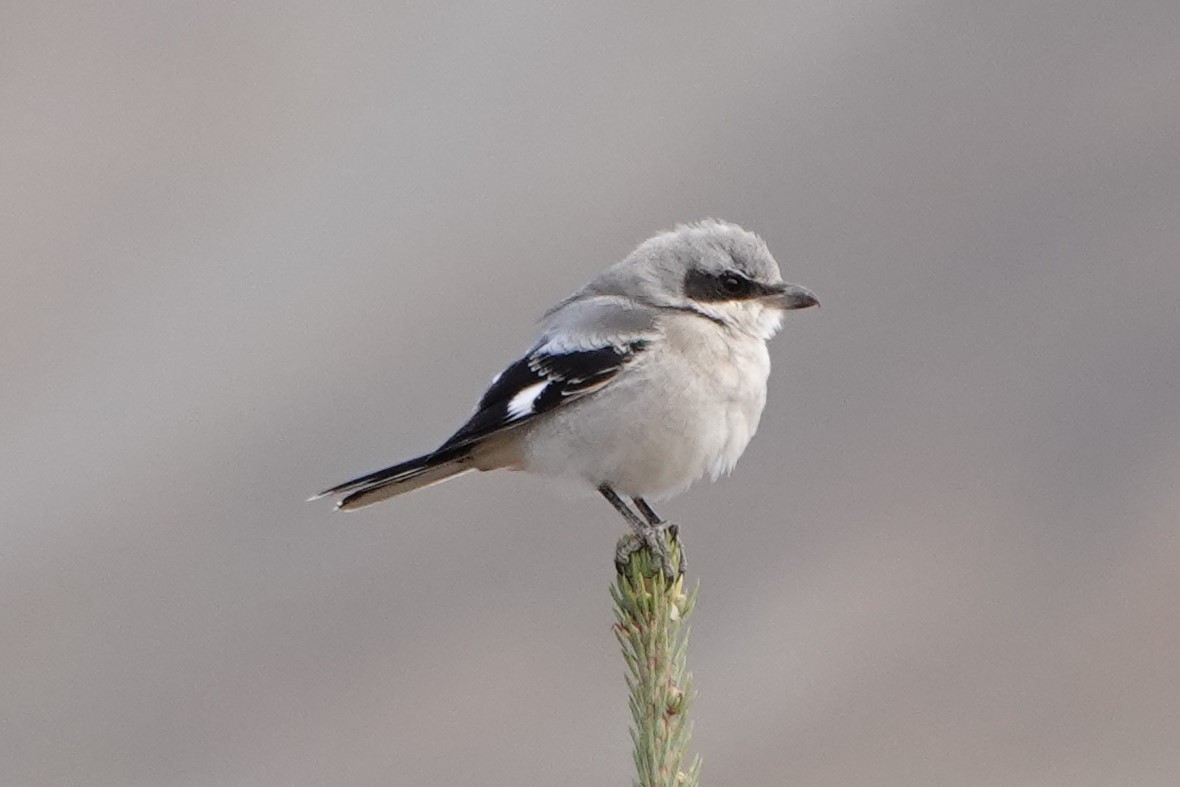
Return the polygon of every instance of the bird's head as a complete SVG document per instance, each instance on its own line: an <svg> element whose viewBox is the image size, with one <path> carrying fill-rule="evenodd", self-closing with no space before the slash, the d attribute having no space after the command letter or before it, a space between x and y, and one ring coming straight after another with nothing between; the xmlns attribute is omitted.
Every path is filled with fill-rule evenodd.
<svg viewBox="0 0 1180 787"><path fill-rule="evenodd" d="M628 295L658 306L689 310L734 329L762 338L769 338L777 332L785 311L819 305L815 295L805 287L784 282L776 262L762 239L734 224L712 219L680 226L649 239L611 270Z"/></svg>

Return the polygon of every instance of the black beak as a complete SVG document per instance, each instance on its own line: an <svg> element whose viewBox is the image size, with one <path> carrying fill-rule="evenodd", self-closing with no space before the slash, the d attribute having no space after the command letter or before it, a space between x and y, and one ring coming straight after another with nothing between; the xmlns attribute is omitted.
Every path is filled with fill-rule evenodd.
<svg viewBox="0 0 1180 787"><path fill-rule="evenodd" d="M804 309L813 306L819 306L819 301L813 292L803 286L791 284L781 284L776 293L770 300L784 310Z"/></svg>

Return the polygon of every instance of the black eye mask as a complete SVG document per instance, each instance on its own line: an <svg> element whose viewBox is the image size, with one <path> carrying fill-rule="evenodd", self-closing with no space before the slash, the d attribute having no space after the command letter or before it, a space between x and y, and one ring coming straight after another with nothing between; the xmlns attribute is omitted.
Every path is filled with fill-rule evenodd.
<svg viewBox="0 0 1180 787"><path fill-rule="evenodd" d="M685 276L684 285L685 296L703 302L712 302L753 299L774 295L777 291L773 288L752 280L733 270L715 273L698 270L690 270Z"/></svg>

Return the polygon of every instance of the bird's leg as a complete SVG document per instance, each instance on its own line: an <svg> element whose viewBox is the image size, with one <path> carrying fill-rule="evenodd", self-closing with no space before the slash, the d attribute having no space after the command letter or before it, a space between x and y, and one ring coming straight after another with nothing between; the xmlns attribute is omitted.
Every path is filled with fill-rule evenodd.
<svg viewBox="0 0 1180 787"><path fill-rule="evenodd" d="M646 518L649 524L656 526L664 524L665 522L646 501L639 497L633 497L632 499L640 513Z"/></svg>
<svg viewBox="0 0 1180 787"><path fill-rule="evenodd" d="M686 558L683 543L679 542L678 533L679 529L676 524L667 523L645 500L639 497L632 498L636 507L645 518L651 526L660 528L666 527L671 536L672 540L678 543L679 551L678 572L683 575L686 569Z"/></svg>
<svg viewBox="0 0 1180 787"><path fill-rule="evenodd" d="M664 573L670 581L676 579L676 573L672 566L666 545L662 537L665 526L640 519L608 484L603 484L597 489L629 524L634 532L628 539L621 541L616 553L616 566L621 570L626 566L632 554L646 546L658 561Z"/></svg>

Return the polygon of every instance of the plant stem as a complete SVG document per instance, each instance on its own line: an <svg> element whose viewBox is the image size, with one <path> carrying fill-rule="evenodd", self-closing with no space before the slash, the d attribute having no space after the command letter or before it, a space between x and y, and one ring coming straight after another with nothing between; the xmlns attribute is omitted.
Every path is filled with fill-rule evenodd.
<svg viewBox="0 0 1180 787"><path fill-rule="evenodd" d="M633 721L631 732L637 776L636 787L694 787L699 784L700 758L696 756L686 770L682 770L691 733L687 712L694 695L691 684L691 675L686 671L687 619L695 603L696 588L685 594L683 574L671 581L666 578L658 561L646 547L632 554L626 566L620 568L611 589L616 618L615 630L628 670L626 678ZM668 538L668 547L673 566L678 563L680 546L677 540Z"/></svg>

